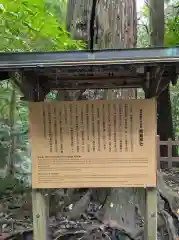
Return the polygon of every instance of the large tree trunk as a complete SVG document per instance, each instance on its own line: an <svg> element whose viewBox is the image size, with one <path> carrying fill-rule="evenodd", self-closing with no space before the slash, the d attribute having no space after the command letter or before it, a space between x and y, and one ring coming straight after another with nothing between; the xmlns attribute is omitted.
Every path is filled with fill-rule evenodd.
<svg viewBox="0 0 179 240"><path fill-rule="evenodd" d="M115 48L120 49L128 48L132 48L136 46L137 38L136 29L137 23L136 10L136 6L135 1L131 0L127 0L123 1L119 0L100 0L97 5L96 24L96 34L95 38L96 40L95 49ZM118 92L121 99L126 98L136 98L136 89L120 89ZM114 95L111 90L107 90L107 99Z"/></svg>
<svg viewBox="0 0 179 240"><path fill-rule="evenodd" d="M96 35L97 42L95 47L99 49L104 48L131 48L136 46L136 26L137 22L136 9L136 4L135 0L128 0L124 1L116 0L112 1L110 0L106 1L102 0L98 2L97 9L96 24L98 28ZM141 213L143 213L144 207L144 200L145 198L143 189L129 188L112 188L106 202L103 208L104 212L104 219L112 219L118 222L119 224L135 228L136 224L136 206ZM111 91L108 91L107 98L112 98ZM130 91L134 92L132 95L135 96L135 90L129 90L128 93L131 95ZM104 190L98 190L102 192Z"/></svg>
<svg viewBox="0 0 179 240"><path fill-rule="evenodd" d="M90 21L91 9L93 0L68 0L67 13L66 21L67 29L70 33L72 38L76 40L82 40L87 43L88 43L89 37L89 31Z"/></svg>
<svg viewBox="0 0 179 240"><path fill-rule="evenodd" d="M66 24L66 28L67 30L70 34L73 39L77 40L81 40L87 43L88 43L89 33L88 35L91 9L92 4L92 0L68 0L67 7ZM57 97L56 100L66 101L77 100L82 100L83 98L83 93L84 91L77 90L72 91L68 90L69 91L62 90L64 91L58 91Z"/></svg>
<svg viewBox="0 0 179 240"><path fill-rule="evenodd" d="M159 46L163 46L164 40L164 0L149 0L149 23L150 41L150 45L154 47Z"/></svg>
<svg viewBox="0 0 179 240"><path fill-rule="evenodd" d="M169 85L170 79L168 79L168 83L166 82L168 85L165 89L159 96L157 100L157 104L158 122L157 120L158 127L157 131L159 136L162 141L165 141L169 139L167 138L173 138L174 136L173 132L172 115L170 97ZM163 46L164 40L164 0L151 0L149 1L150 23L150 45L155 47L158 46ZM167 148L166 146L162 146L160 152L161 156L167 156Z"/></svg>
<svg viewBox="0 0 179 240"><path fill-rule="evenodd" d="M98 1L97 0L95 26L95 49L114 48L131 48L136 46L136 26L137 22L136 13L136 5L135 0L128 0L124 1L118 0L102 0ZM144 190L132 188L119 188L115 189L97 189L98 196L105 196L105 194L109 194L108 198L103 208L105 212L105 218L112 218L122 225L129 225L135 228L136 222L135 223L136 215L136 207L140 206L141 212L144 208ZM82 39L88 42L89 40L89 25L91 14L92 0L78 0L75 5L73 0L69 0L67 22L68 30L70 30L72 37L78 39ZM115 98L115 95L120 95L122 99L124 97L119 94L114 94L117 92L111 92L110 90L105 94L107 99ZM136 97L136 90L130 90L128 91L124 90L124 96L129 95L132 97Z"/></svg>
<svg viewBox="0 0 179 240"><path fill-rule="evenodd" d="M118 48L135 47L136 41L136 11L135 0L99 0L97 6L96 29L95 34L96 40L96 44L95 48ZM115 188L111 189L97 189L97 193L102 195L109 194L106 202L103 207L104 213L103 217L107 220L110 219L116 220L120 225L127 225L134 229L138 223L138 214L144 216L145 204L145 193L144 189L134 188ZM82 39L88 43L89 37L89 25L91 13L91 9L93 0L69 0L69 4L67 20L67 24L68 30L70 30L73 37L78 39ZM74 96L70 91L62 94L59 93L59 99L63 100L67 100L70 95L72 100ZM162 179L159 183L160 190L167 200L173 194L168 197L168 191L164 191L165 186L161 187L161 183L165 185ZM106 93L108 99L114 97L114 95L120 95L110 91ZM80 97L75 94L76 99ZM161 8L156 11L160 12ZM153 0L153 4L157 0ZM77 93L81 95L81 92Z"/></svg>
<svg viewBox="0 0 179 240"><path fill-rule="evenodd" d="M136 13L136 5L134 0L127 0L123 1L119 0L100 0L97 5L97 9L96 24L98 27L98 33L96 45L96 48L100 49L107 48L132 48L136 46L136 26L137 22Z"/></svg>

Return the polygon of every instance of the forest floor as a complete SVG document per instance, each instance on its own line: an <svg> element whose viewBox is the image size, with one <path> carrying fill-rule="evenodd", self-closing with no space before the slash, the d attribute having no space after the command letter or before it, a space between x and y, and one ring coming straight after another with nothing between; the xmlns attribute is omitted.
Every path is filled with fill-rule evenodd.
<svg viewBox="0 0 179 240"><path fill-rule="evenodd" d="M167 174L168 178L168 179L165 180L166 184L170 187L171 187L173 191L179 194L179 169L175 168L173 169L168 170L163 170L163 172Z"/></svg>
<svg viewBox="0 0 179 240"><path fill-rule="evenodd" d="M57 209L51 209L52 216L49 220L49 239L62 240L76 240L74 239L89 240L96 239L103 240L128 240L132 239L134 240L143 239L141 236L135 237L125 229L123 229L116 223L111 224L102 222L99 218L97 214L100 208L99 204L89 201L84 212L74 219L72 215L68 215L67 210L71 209L71 204L68 199L67 203L64 208L64 203L62 200L58 206L61 206L62 211L57 211ZM13 192L6 194L0 198L0 240L32 240L32 208L31 195L30 190L23 194L15 194ZM174 169L170 170L166 170L162 172L166 187L164 190L159 188L159 192L161 195L164 202L164 207L158 206L158 215L165 220L164 225L158 226L159 234L158 238L164 240L175 240L179 239L178 237L177 229L179 225L179 169ZM83 198L87 198L90 192L89 190L84 194L83 192L79 201ZM165 190L170 188L170 193L168 198L168 190Z"/></svg>

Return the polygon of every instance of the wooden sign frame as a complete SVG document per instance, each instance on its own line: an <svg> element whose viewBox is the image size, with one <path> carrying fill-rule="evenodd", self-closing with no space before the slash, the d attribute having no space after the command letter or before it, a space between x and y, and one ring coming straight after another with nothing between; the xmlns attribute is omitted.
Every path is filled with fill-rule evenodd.
<svg viewBox="0 0 179 240"><path fill-rule="evenodd" d="M32 184L33 188L62 188L107 187L143 187L145 186L156 187L156 120L156 108L154 99L146 100L110 100L66 102L58 102L54 101L50 102L30 103L30 130L32 149Z"/></svg>

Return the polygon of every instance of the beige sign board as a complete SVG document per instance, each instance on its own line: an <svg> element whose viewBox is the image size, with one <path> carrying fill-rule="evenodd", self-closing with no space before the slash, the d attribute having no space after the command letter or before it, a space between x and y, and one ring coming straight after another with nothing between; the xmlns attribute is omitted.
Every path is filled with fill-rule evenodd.
<svg viewBox="0 0 179 240"><path fill-rule="evenodd" d="M32 184L33 188L58 188L103 187L135 187L156 186L156 108L155 99L150 100L113 100L105 101L101 100L89 101L42 102L30 103L29 110L30 132L30 136L32 147Z"/></svg>

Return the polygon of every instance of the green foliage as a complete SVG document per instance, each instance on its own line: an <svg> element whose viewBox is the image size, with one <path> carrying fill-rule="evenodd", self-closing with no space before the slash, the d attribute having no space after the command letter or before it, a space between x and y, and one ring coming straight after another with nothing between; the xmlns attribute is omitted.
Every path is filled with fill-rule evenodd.
<svg viewBox="0 0 179 240"><path fill-rule="evenodd" d="M137 28L137 37L138 35L137 40L137 47L141 48L148 47L149 47L149 35L146 29L146 24L145 26L143 22L142 24L138 25Z"/></svg>
<svg viewBox="0 0 179 240"><path fill-rule="evenodd" d="M178 82L176 86L171 86L170 89L170 95L172 107L172 112L173 122L173 126L174 134L176 139L179 139L179 84Z"/></svg>
<svg viewBox="0 0 179 240"><path fill-rule="evenodd" d="M0 168L0 177L4 177L6 170L5 166L9 160L13 163L14 168L14 172L17 177L23 177L21 172L30 174L31 169L30 158L30 154L28 140L28 117L27 119L28 112L27 103L20 101L20 94L17 88L15 92L15 97L13 107L11 107L14 88L11 81L1 81L0 94L1 101L0 108L0 151L1 155ZM12 127L11 126L12 119L14 123ZM13 150L10 155L10 152L13 145ZM28 162L28 168L24 167ZM9 111L13 110L14 115ZM26 178L29 179L28 175Z"/></svg>
<svg viewBox="0 0 179 240"><path fill-rule="evenodd" d="M49 11L48 6L43 0L16 0L10 1L6 0L2 0L0 7L0 34L1 40L0 47L0 51L50 51L63 50L74 49L79 48L83 46L81 42L70 39L68 34L65 29L63 25L61 24L53 13Z"/></svg>
<svg viewBox="0 0 179 240"><path fill-rule="evenodd" d="M144 18L148 18L149 17L149 13L148 9L149 11L148 6L147 4L144 4L140 11L140 15L144 17Z"/></svg>
<svg viewBox="0 0 179 240"><path fill-rule="evenodd" d="M164 46L169 47L179 45L179 19L178 12L179 7L177 8L175 7L179 5L179 1L165 1L165 31L164 42ZM138 34L138 46L141 47L148 47L149 45L149 33L150 35L149 28L149 9L147 4L144 4L144 5L140 11L139 14Z"/></svg>
<svg viewBox="0 0 179 240"><path fill-rule="evenodd" d="M177 13L179 11L175 9L175 12L177 15L170 14L166 16L165 27L165 31L164 46L169 47L174 47L178 45L179 45L179 17ZM173 125L174 135L176 139L179 139L179 85L178 82L176 86L171 86L170 89L170 94L172 109ZM175 1L175 5L179 5L179 1Z"/></svg>
<svg viewBox="0 0 179 240"><path fill-rule="evenodd" d="M6 51L10 52L19 51L53 51L75 49L81 49L85 47L84 42L72 40L65 28L65 17L67 4L67 0L56 0L52 1L48 0L15 0L11 1L7 0L2 0L0 4L0 35L1 39L0 46L0 51ZM12 127L12 115L10 111L12 107L12 95L14 88L12 81L8 80L0 83L0 152L1 156L0 167L0 177L5 177L7 162L12 162L14 167L13 171L16 178L20 179L26 182L30 182L31 164L31 150L28 141L28 103L20 101L21 94L17 88L15 88L13 123ZM15 184L7 177L0 185L6 185L5 188L9 186L9 183ZM49 99L54 99L56 92L49 93ZM11 153L12 146L13 144L13 150ZM1 192L5 190L0 189Z"/></svg>
<svg viewBox="0 0 179 240"><path fill-rule="evenodd" d="M3 195L7 195L5 196L9 195L12 196L12 191L14 195L15 194L21 194L25 191L24 186L24 184L20 181L17 179L15 179L11 176L9 176L3 179L1 179L0 189L0 193L1 197Z"/></svg>
<svg viewBox="0 0 179 240"><path fill-rule="evenodd" d="M45 4L48 10L49 8L50 10L56 17L59 23L64 24L65 24L66 19L67 7L67 0L46 0L45 3Z"/></svg>
<svg viewBox="0 0 179 240"><path fill-rule="evenodd" d="M148 47L149 45L149 26L148 28L149 22L149 17L148 19L149 13L147 4L144 4L144 5L141 9L138 15L139 15L138 23L137 28L137 47Z"/></svg>
<svg viewBox="0 0 179 240"><path fill-rule="evenodd" d="M173 17L167 20L165 28L165 46L167 46L167 47L179 45L179 16Z"/></svg>
<svg viewBox="0 0 179 240"><path fill-rule="evenodd" d="M179 18L178 14L179 8L178 9L170 4L165 9L165 31L164 42L164 46L169 47L174 47L178 45L179 45ZM138 27L138 46L141 47L147 47L149 44L149 35L147 30L149 23L147 7L145 4L140 13L140 19ZM170 95L172 108L173 126L174 134L177 139L179 139L179 84L175 85L177 86L171 86L170 91ZM174 6L179 6L179 2L179 1L173 1Z"/></svg>

